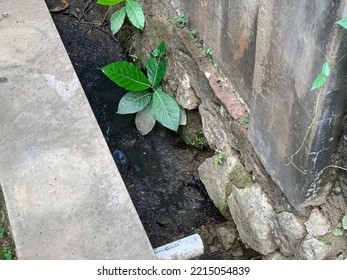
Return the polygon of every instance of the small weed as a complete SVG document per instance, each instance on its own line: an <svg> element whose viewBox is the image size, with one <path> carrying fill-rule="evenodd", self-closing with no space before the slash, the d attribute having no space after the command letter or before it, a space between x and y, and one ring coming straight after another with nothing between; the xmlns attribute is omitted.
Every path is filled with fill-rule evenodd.
<svg viewBox="0 0 347 280"><path fill-rule="evenodd" d="M247 130L249 127L249 116L247 115L245 115L241 117L238 121L242 127L246 128Z"/></svg>
<svg viewBox="0 0 347 280"><path fill-rule="evenodd" d="M224 151L217 149L215 151L216 158L215 156L214 162L219 165L220 165L225 161L226 161L228 157L227 158L227 154Z"/></svg>
<svg viewBox="0 0 347 280"><path fill-rule="evenodd" d="M0 251L0 260L13 260L13 254L11 249L6 244L5 247L4 245Z"/></svg>
<svg viewBox="0 0 347 280"><path fill-rule="evenodd" d="M171 18L170 22L175 25L179 27L182 27L188 23L188 19L184 14L182 15L176 16L172 18Z"/></svg>
<svg viewBox="0 0 347 280"><path fill-rule="evenodd" d="M333 229L331 233L335 236L342 236L346 235L347 237L347 214L345 215L344 215L341 221L341 225L340 225L334 229Z"/></svg>
<svg viewBox="0 0 347 280"><path fill-rule="evenodd" d="M193 41L197 43L201 44L203 43L203 39L201 38L199 33L198 32L194 27L193 29L190 29L188 33L188 34Z"/></svg>
<svg viewBox="0 0 347 280"><path fill-rule="evenodd" d="M197 135L195 136L193 140L190 141L186 144L188 144L195 148L199 150L201 150L205 147L206 143L203 137L204 137L204 135L202 131L199 131Z"/></svg>
<svg viewBox="0 0 347 280"><path fill-rule="evenodd" d="M212 50L209 48L208 48L204 50L204 56L207 58L212 60L213 54Z"/></svg>
<svg viewBox="0 0 347 280"><path fill-rule="evenodd" d="M132 60L132 62L136 62L140 59L139 58L136 54L130 54L129 56Z"/></svg>

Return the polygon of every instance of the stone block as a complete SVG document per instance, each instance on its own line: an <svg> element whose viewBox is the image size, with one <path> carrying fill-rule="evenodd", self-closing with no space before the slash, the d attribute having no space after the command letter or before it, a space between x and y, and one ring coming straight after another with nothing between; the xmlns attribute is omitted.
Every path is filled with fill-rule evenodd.
<svg viewBox="0 0 347 280"><path fill-rule="evenodd" d="M313 209L309 218L305 224L307 232L313 237L322 236L328 233L332 230L332 227L326 217L317 209Z"/></svg>
<svg viewBox="0 0 347 280"><path fill-rule="evenodd" d="M325 244L321 241L314 238L310 238L312 239L307 239L303 241L299 249L297 254L297 258L301 260L321 260L325 259L328 255L330 251L330 246Z"/></svg>
<svg viewBox="0 0 347 280"><path fill-rule="evenodd" d="M301 241L304 237L306 232L303 224L293 213L287 212L281 212L283 213L276 214L274 220L274 234L276 237L276 243L279 247L280 250L283 255L288 256L295 254Z"/></svg>
<svg viewBox="0 0 347 280"><path fill-rule="evenodd" d="M227 217L231 215L229 214L227 200L230 194L230 189L231 187L230 182L229 175L232 171L237 165L238 161L235 157L228 155L227 159L221 164L217 164L215 160L217 156L207 159L199 166L198 170L200 178L204 185L210 197L216 206L222 214Z"/></svg>
<svg viewBox="0 0 347 280"><path fill-rule="evenodd" d="M273 221L275 215L271 204L259 185L252 185L252 186L240 189L232 186L231 190L231 194L228 200L229 209L235 223L241 239L244 243L263 255L267 255L276 249L277 246L273 232L274 228Z"/></svg>

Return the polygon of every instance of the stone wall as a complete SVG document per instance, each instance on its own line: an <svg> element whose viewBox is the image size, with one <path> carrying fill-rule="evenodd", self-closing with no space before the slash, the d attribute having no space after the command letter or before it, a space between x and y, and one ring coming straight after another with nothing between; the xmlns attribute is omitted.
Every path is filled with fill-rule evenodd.
<svg viewBox="0 0 347 280"><path fill-rule="evenodd" d="M338 226L347 209L338 185L333 186L328 167L341 135L346 101L343 92L346 88L344 78L345 60L336 63L345 49L347 34L333 23L343 16L346 2L334 1L209 1L197 0L185 1L173 0L169 1L141 0L147 16L146 28L143 33L136 33L131 40L130 47L143 61L160 40L165 40L167 45L168 67L164 87L167 92L176 97L181 106L187 109L189 130L190 116L199 113L204 134L211 148L217 151L214 157L205 161L199 168L199 174L210 196L221 213L235 222L239 236L245 244L269 258L294 258L305 259L346 258L346 240L336 238L331 233L332 229ZM332 67L332 73L324 88L310 93L310 87L326 59ZM183 13L189 17L189 27L176 27L170 23L170 18ZM196 28L204 39L202 47L189 37L189 28ZM203 51L206 47L213 50L213 63L203 56ZM219 163L220 152L227 154L227 159ZM246 122L250 116L250 126Z"/></svg>

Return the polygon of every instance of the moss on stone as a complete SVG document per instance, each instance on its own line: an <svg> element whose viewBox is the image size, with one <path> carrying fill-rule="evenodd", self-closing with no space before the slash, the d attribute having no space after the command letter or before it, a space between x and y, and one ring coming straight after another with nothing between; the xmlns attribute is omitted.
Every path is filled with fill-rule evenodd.
<svg viewBox="0 0 347 280"><path fill-rule="evenodd" d="M236 165L234 169L232 171L229 176L231 186L232 185L233 185L238 188L244 188L249 186L252 184L252 180L248 173L245 170L243 166L239 164L240 165Z"/></svg>

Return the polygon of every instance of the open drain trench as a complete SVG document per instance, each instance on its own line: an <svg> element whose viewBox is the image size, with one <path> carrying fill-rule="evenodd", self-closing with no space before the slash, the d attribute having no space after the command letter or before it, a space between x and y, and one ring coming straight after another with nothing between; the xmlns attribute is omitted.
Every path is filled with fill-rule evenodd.
<svg viewBox="0 0 347 280"><path fill-rule="evenodd" d="M102 74L100 68L112 62L126 60L126 56L121 46L108 32L108 26L103 29L87 22L104 18L104 12L94 7L85 12L85 4L80 1L71 1L68 9L59 13L53 13L52 16L60 35L103 133L141 220L153 247L155 248L195 233L201 234L205 247L205 254L200 258L215 259L227 259L234 258L230 251L225 251L218 243L214 235L216 227L220 227L229 222L222 217L208 196L206 191L199 178L197 168L205 159L213 155L213 151L208 150L200 151L185 145L178 135L157 124L154 130L147 136L141 136L135 128L134 115L120 115L116 113L119 100L126 93ZM50 9L60 1L47 0L47 4ZM253 257L246 256L244 247L244 255L238 253L238 259ZM237 244L234 249L239 252L242 244Z"/></svg>

